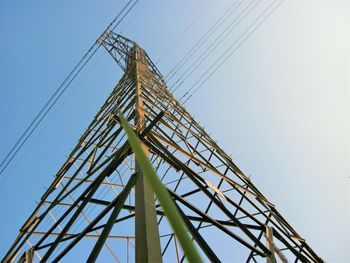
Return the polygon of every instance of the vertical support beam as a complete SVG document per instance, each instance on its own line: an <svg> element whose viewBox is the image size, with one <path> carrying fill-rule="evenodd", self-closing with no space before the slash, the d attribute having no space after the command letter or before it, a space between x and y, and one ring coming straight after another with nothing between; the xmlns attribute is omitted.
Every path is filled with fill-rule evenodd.
<svg viewBox="0 0 350 263"><path fill-rule="evenodd" d="M26 251L26 261L24 262L29 263L33 263L33 251L29 250L30 251Z"/></svg>
<svg viewBox="0 0 350 263"><path fill-rule="evenodd" d="M275 263L276 261L275 256L275 252L273 244L273 228L268 226L266 226L266 245L267 249L271 252L271 255L266 257L267 263Z"/></svg>
<svg viewBox="0 0 350 263"><path fill-rule="evenodd" d="M25 251L22 256L18 261L18 263L32 263L34 262L33 259L34 254L32 250L32 249Z"/></svg>
<svg viewBox="0 0 350 263"><path fill-rule="evenodd" d="M135 221L136 245L135 258L136 262L162 262L161 253L159 233L157 221L153 190L146 180L145 176L136 161L135 163L135 170L139 175L135 187ZM142 51L136 44L134 47L136 61L134 61L135 73L136 99L136 104L135 125L137 128L139 133L141 133L144 126L145 118L144 113L143 100L141 96L142 91L140 74L142 74L142 71L145 64L141 61L145 59ZM149 151L147 146L142 143L142 147L147 156L149 156Z"/></svg>

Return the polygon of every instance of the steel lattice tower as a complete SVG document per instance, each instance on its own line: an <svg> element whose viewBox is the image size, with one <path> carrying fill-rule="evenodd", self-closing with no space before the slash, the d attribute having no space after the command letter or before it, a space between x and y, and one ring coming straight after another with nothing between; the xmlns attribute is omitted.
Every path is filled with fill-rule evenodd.
<svg viewBox="0 0 350 263"><path fill-rule="evenodd" d="M259 190L173 96L167 88L162 76L145 51L134 42L113 32L107 31L99 41L123 70L124 74L75 147L57 174L53 182L41 198L37 207L22 227L18 235L2 262L59 262L85 261L94 262L99 255L103 262L161 262L181 262L186 260L180 247L157 200L137 164L118 117L118 111L122 112L138 135L143 147L162 181L167 188L187 226L196 246L206 261L219 262L273 262L277 256L285 257L292 262L323 262L320 258L280 214L275 207Z"/></svg>

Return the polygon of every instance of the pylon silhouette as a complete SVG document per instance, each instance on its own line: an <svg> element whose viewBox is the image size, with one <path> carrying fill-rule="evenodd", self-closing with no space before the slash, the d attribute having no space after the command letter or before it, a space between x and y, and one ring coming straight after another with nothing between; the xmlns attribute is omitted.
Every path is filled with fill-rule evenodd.
<svg viewBox="0 0 350 263"><path fill-rule="evenodd" d="M71 153L56 175L54 181L44 194L37 207L22 227L18 236L5 256L2 262L32 262L36 261L49 262L78 262L83 261L94 262L97 258L104 262L162 262L182 262L186 259L162 209L137 164L117 115L121 111L137 134L158 175L168 190L186 224L193 241L204 258L212 262L275 262L277 258L303 262L322 262L321 258L311 249L305 241L287 222L270 202L175 98L169 91L161 74L144 50L134 42L108 30L99 41L123 70L124 74Z"/></svg>

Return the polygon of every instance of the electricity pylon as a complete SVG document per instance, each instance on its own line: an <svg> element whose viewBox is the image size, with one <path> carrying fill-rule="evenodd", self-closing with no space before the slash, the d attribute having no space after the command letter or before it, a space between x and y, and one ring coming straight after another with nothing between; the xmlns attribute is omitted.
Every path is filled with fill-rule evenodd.
<svg viewBox="0 0 350 263"><path fill-rule="evenodd" d="M121 111L137 134L144 150L150 158L153 166L175 202L193 240L204 259L213 262L275 262L277 258L303 262L323 262L317 255L276 209L274 204L267 199L176 99L170 93L162 76L145 51L134 42L108 30L99 41L121 68L124 74L71 153L56 175L54 181L41 198L37 207L22 227L18 236L5 256L2 262L59 262L94 262L97 258L103 262L162 262L182 262L186 259L162 209L134 159L134 155L117 114Z"/></svg>

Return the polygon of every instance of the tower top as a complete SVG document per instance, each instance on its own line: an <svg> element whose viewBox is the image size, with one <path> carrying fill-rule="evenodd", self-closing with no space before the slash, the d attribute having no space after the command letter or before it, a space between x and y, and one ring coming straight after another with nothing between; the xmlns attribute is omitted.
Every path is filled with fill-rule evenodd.
<svg viewBox="0 0 350 263"><path fill-rule="evenodd" d="M137 43L127 38L112 31L106 31L98 41L98 43L104 47L108 51L112 57L117 63L121 69L125 72L127 71L130 60L141 59L136 57L136 50L143 54L142 57L142 63L146 64L149 68L155 75L161 83L161 84L165 85L164 77L162 75L150 58L145 50L140 47Z"/></svg>

